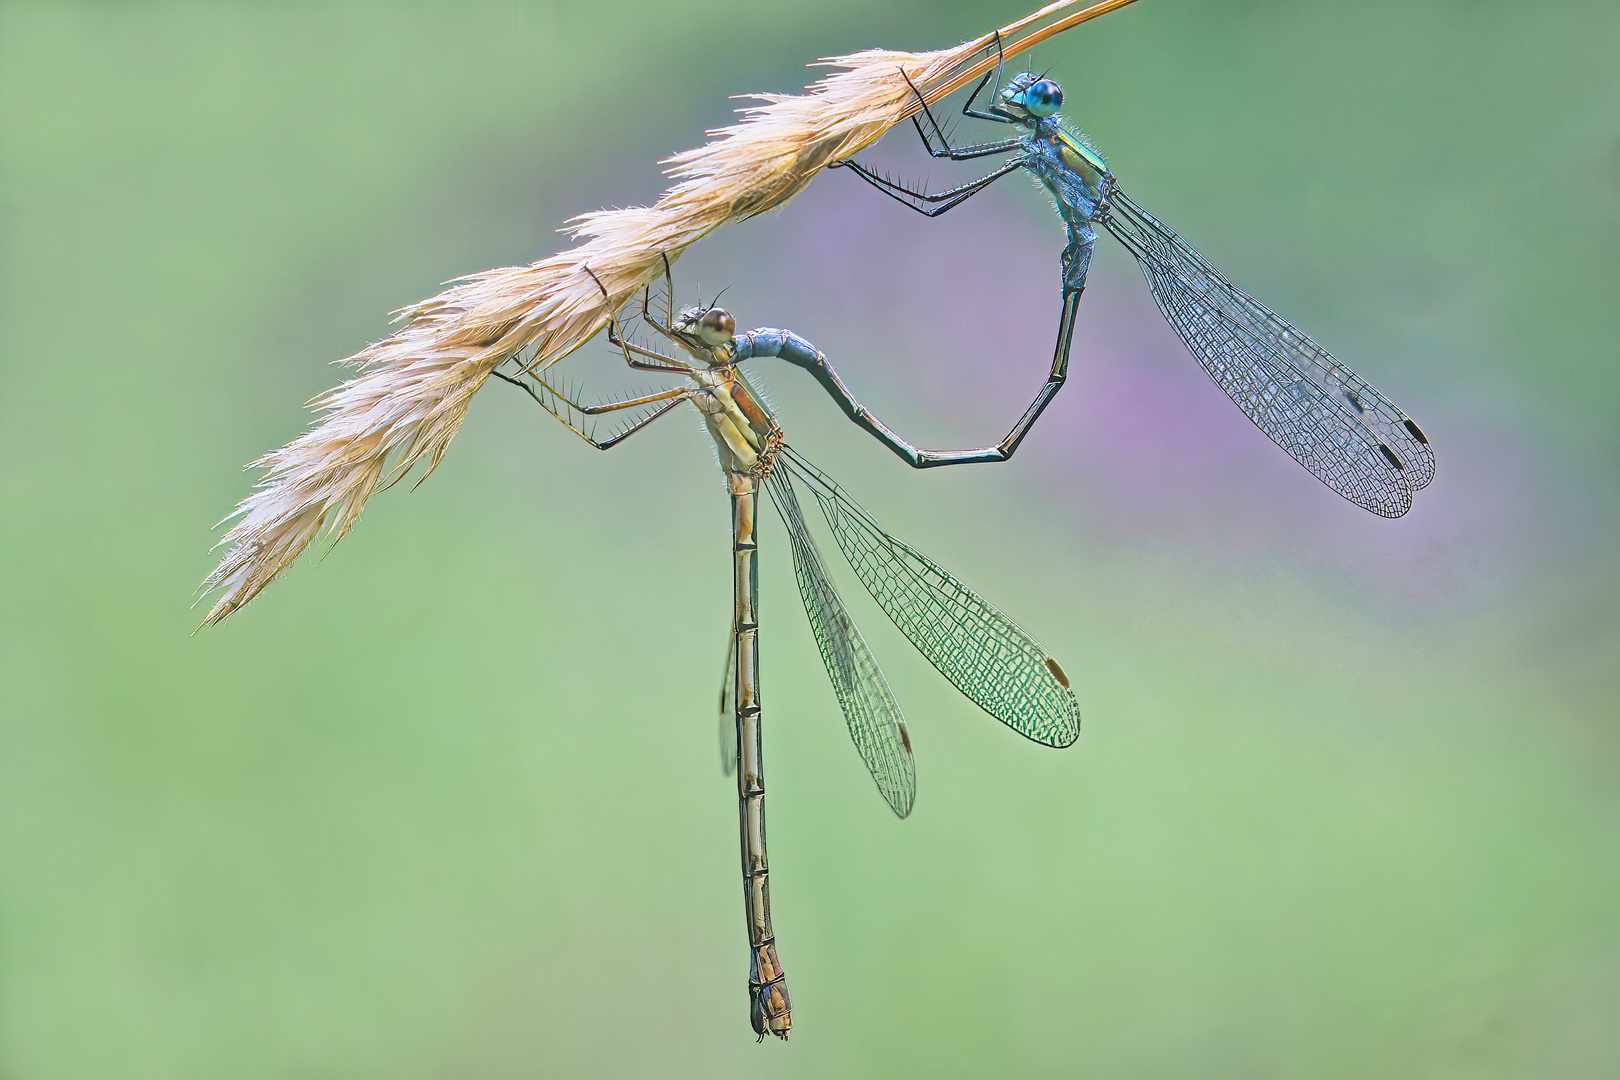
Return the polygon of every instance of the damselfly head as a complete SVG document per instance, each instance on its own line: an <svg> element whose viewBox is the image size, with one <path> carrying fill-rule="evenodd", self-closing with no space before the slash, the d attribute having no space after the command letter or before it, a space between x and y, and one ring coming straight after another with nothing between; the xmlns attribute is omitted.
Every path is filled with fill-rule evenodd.
<svg viewBox="0 0 1620 1080"><path fill-rule="evenodd" d="M1063 105L1063 92L1057 81L1029 72L1015 75L1001 91L1001 96L1007 103L1021 108L1034 117L1043 118L1056 113Z"/></svg>

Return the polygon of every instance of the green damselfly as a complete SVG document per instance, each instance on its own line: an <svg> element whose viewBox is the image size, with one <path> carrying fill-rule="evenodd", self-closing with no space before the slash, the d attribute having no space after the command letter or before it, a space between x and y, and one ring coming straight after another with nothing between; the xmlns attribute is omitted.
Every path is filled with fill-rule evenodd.
<svg viewBox="0 0 1620 1080"><path fill-rule="evenodd" d="M788 534L801 599L853 741L883 797L898 817L909 815L915 797L916 777L911 738L889 685L836 591L809 531L795 488L795 479L810 490L842 552L868 591L915 647L968 698L1019 734L1046 746L1067 747L1079 737L1079 710L1065 673L1045 649L955 577L887 531L836 484L786 443L777 421L736 365L752 357L778 357L809 366L822 355L808 342L787 330L761 329L738 334L730 314L710 304L675 314L672 298L664 320L652 315L649 290L641 298L642 320L690 357L679 359L630 343L615 317L607 335L632 368L684 377L692 385L588 406L519 364L514 374L496 373L520 388L592 446L608 450L685 401L697 407L714 441L731 500L734 606L726 685L721 696L722 721L730 724L721 749L727 773L736 767L745 901L751 955L749 981L750 1013L754 1032L788 1037L792 1004L777 953L771 920L765 832L759 646L757 511L761 486L767 489ZM612 413L628 418L616 431L598 439L594 419Z"/></svg>

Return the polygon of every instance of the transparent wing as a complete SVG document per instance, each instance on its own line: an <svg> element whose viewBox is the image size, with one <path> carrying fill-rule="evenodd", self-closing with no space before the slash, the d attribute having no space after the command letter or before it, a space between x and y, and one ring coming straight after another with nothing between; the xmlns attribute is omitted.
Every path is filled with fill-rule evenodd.
<svg viewBox="0 0 1620 1080"><path fill-rule="evenodd" d="M914 803L916 783L914 758L904 719L883 674L832 585L804 521L796 495L784 471L776 470L766 480L790 537L796 577L811 626L854 743L882 795L899 818L907 817Z"/></svg>
<svg viewBox="0 0 1620 1080"><path fill-rule="evenodd" d="M719 714L718 741L723 775L730 776L736 768L738 756L738 747L735 708L735 684L736 674L734 668L736 641L735 631L729 636L722 685L719 697Z"/></svg>
<svg viewBox="0 0 1620 1080"><path fill-rule="evenodd" d="M1399 408L1296 328L1236 287L1176 235L1115 188L1109 195L1107 229L1137 258L1162 313L1212 377L1263 432L1330 487L1362 507L1386 517L1399 517L1409 509L1414 491L1428 484L1435 472L1435 457L1422 431Z"/></svg>
<svg viewBox="0 0 1620 1080"><path fill-rule="evenodd" d="M841 549L869 592L912 643L957 689L992 716L1029 739L1053 747L1069 746L1078 738L1080 720L1077 701L1061 668L1045 649L989 603L929 559L892 536L827 477L789 449L783 455L811 487Z"/></svg>

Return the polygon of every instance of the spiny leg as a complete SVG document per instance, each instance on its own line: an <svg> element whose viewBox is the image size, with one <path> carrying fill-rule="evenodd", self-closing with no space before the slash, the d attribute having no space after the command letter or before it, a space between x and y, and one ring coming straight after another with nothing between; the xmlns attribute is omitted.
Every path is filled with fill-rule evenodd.
<svg viewBox="0 0 1620 1080"><path fill-rule="evenodd" d="M536 376L532 376L551 397L561 401L574 410L588 416L602 415L656 402L668 400L691 392L693 388L688 387L659 392L634 398L607 402L587 406L576 401ZM528 384L495 371L497 376L530 392L531 396L538 397Z"/></svg>
<svg viewBox="0 0 1620 1080"><path fill-rule="evenodd" d="M901 74L919 103L921 115L926 117L940 143L940 148L935 148L917 115L913 115L912 119L918 134L929 154L934 157L962 161L1020 149L1024 145L1021 137L963 147L952 147L947 136L921 93L902 70ZM968 112L965 104L964 114L982 119L990 119L1000 123L1018 123L1018 118L1004 112L996 115ZM969 104L989 78L988 72L970 97Z"/></svg>
<svg viewBox="0 0 1620 1080"><path fill-rule="evenodd" d="M885 194L929 217L936 217L955 207L994 181L1020 167L1022 160L1021 155L990 174L945 192L935 194L914 190L874 173L851 158L831 163L828 168L847 168ZM936 149L916 116L911 119L926 149L931 156L956 160L968 160L1024 149L1021 137L964 148L952 148L921 94L902 71L901 75L907 81L940 141L943 148ZM934 205L925 209L909 199ZM1005 122L1015 122L1010 116Z"/></svg>
<svg viewBox="0 0 1620 1080"><path fill-rule="evenodd" d="M996 180L1021 167L1022 159L1016 158L1007 162L995 171L965 185L937 194L916 191L894 181L878 176L851 159L836 163L836 167L847 168L880 191L904 205L928 217L937 217L965 201ZM914 200L937 205L920 206Z"/></svg>
<svg viewBox="0 0 1620 1080"><path fill-rule="evenodd" d="M885 193L931 217L940 215L1017 166L1012 163L989 176L937 195L914 191L878 176L851 159L830 163L829 168L846 167ZM912 117L914 126L927 152L934 157L961 161L1021 150L1025 145L1022 137L964 147L953 147L923 96L902 69L900 75L916 98L921 114L926 117L941 145L936 149L917 114ZM991 77L988 72L975 88L964 105L964 114L1001 123L1022 123L1022 119L995 106L989 114L971 110L972 103ZM905 200L901 195L932 203L945 203L930 211ZM1000 82L1000 59L995 74L997 86ZM997 34L996 45L999 58L1001 45Z"/></svg>
<svg viewBox="0 0 1620 1080"><path fill-rule="evenodd" d="M649 370L680 374L690 373L690 366L652 350L644 349L629 342L618 333L618 321L615 314L610 314L607 329L607 338L610 344L621 349L628 366L638 370ZM583 266L585 273L589 275L603 295L604 301L611 303L610 295L601 281L588 266ZM632 357L632 353L644 357L644 361L638 361ZM668 275L668 264L666 255L665 270Z"/></svg>
<svg viewBox="0 0 1620 1080"><path fill-rule="evenodd" d="M650 286L643 290L642 313L643 320L665 338L680 344L680 338L674 333L673 284L670 264L666 252L660 252L666 286L666 299L667 323L661 323L650 314Z"/></svg>
<svg viewBox="0 0 1620 1080"><path fill-rule="evenodd" d="M629 342L618 335L614 327L610 325L608 336L609 343L621 349L624 353L627 364L633 369L671 373L686 374L691 370L689 366L683 366L677 361L653 350L646 349ZM648 359L638 361L632 357L631 353Z"/></svg>
<svg viewBox="0 0 1620 1080"><path fill-rule="evenodd" d="M988 72L986 78L981 80L962 107L963 115L973 118L1005 123L1021 123L1021 118L1004 110L999 104L992 104L987 112L972 109L973 103L989 77ZM995 100L996 91L1000 91L1004 57L999 30L994 34L994 43L998 54L991 100Z"/></svg>
<svg viewBox="0 0 1620 1080"><path fill-rule="evenodd" d="M495 371L497 377L524 390L544 409L589 444L600 450L610 449L700 391L692 387L679 388L637 398L591 406L586 406L576 402L541 379L534 377L551 400L547 400L527 382ZM599 440L581 430L564 415L556 403L560 402L566 407L583 415L594 416L661 402L666 402L662 406L606 440Z"/></svg>

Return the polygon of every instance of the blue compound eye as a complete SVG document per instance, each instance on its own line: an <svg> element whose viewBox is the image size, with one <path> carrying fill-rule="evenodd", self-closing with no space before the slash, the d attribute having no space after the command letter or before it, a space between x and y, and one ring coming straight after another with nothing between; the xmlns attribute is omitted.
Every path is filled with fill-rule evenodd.
<svg viewBox="0 0 1620 1080"><path fill-rule="evenodd" d="M1041 79L1023 92L1021 103L1030 114L1037 117L1044 117L1052 115L1063 105L1063 94L1060 86L1055 80Z"/></svg>

